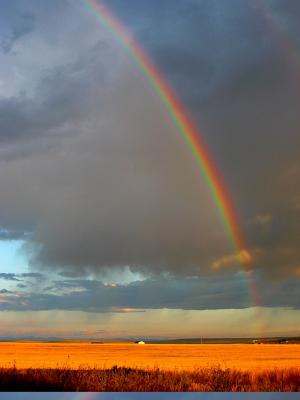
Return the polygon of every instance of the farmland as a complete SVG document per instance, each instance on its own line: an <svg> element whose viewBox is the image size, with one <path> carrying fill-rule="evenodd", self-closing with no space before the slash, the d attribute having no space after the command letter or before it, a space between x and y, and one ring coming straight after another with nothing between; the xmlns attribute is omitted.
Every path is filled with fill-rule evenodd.
<svg viewBox="0 0 300 400"><path fill-rule="evenodd" d="M139 345L131 343L112 343L94 344L87 342L63 342L59 343L25 342L0 342L0 367L8 368L14 366L19 369L34 368L53 368L62 367L70 369L87 368L110 368L114 366L136 368L159 368L163 370L181 370L190 371L196 368L229 368L244 371L251 371L260 372L272 369L300 368L300 344L264 344L260 345L250 344L156 344Z"/></svg>
<svg viewBox="0 0 300 400"><path fill-rule="evenodd" d="M300 391L300 344L158 344L139 345L131 343L49 342L0 342L0 391L183 391Z"/></svg>

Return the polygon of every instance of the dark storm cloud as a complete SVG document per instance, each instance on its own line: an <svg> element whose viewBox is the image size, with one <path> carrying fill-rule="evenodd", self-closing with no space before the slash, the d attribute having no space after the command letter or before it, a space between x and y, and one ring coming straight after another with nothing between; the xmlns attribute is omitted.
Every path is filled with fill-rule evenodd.
<svg viewBox="0 0 300 400"><path fill-rule="evenodd" d="M183 164L176 165L176 156L182 157L176 142L174 148L169 148L165 138L162 149L158 141L158 133L164 126L157 122L155 138L151 139L154 113L148 117L143 108L136 110L136 104L125 104L113 94L114 105L121 112L122 130L118 125L118 121L112 120L108 126L106 119L110 117L106 109L97 111L97 116L101 116L99 127L94 115L90 117L90 121L71 122L66 135L57 136L61 143L57 150L41 152L37 147L37 138L33 132L31 153L26 157L18 152L21 146L14 141L9 147L10 155L13 148L15 158L4 158L2 173L2 184L8 188L1 200L6 216L19 214L28 216L32 215L32 224L38 227L33 235L30 250L38 255L32 260L42 265L96 270L103 267L130 265L137 269L146 267L166 269L173 259L174 268L181 266L186 254L191 268L199 267L199 252L201 248L201 259L215 257L217 253L197 239L205 225L207 234L214 236L214 230L219 229L217 217L209 203L207 189L198 184L189 155L183 155L188 161L186 168ZM132 114L143 117L145 127L131 120ZM208 204L202 212L198 207L204 200ZM99 129L107 132L107 137L96 134ZM140 135L143 129L150 135L146 138ZM194 222L195 213L199 215L199 224ZM185 241L181 241L182 233L187 231ZM189 204L187 209L181 208L184 203ZM79 122L84 132L78 131ZM225 243L221 237L221 249ZM91 126L84 130L85 123ZM139 246L135 245L139 236ZM191 191L190 184L196 187ZM26 146L31 142L29 136Z"/></svg>
<svg viewBox="0 0 300 400"><path fill-rule="evenodd" d="M197 310L240 309L256 306L250 296L249 282L242 276L236 275L232 277L222 277L183 279L179 280L169 279L137 281L127 285L104 284L98 281L90 280L79 280L55 281L49 287L37 289L34 293L1 292L0 310L21 311L36 310L66 310L94 312L141 312L147 309L159 309L163 308L172 309ZM258 280L256 290L261 294L260 306L269 307L283 307L299 309L300 303L297 295L298 289L297 282L289 280L268 286L264 280Z"/></svg>
<svg viewBox="0 0 300 400"><path fill-rule="evenodd" d="M35 265L62 268L67 270L96 271L109 267L120 267L128 265L134 270L142 269L162 271L173 266L179 272L184 263L188 269L198 270L200 261L208 268L209 260L227 251L227 238L219 234L220 224L204 181L198 178L191 156L175 136L160 104L152 101L149 91L122 53L118 55L118 47L113 51L108 44L99 38L98 45L81 49L80 56L71 62L47 73L37 84L36 95L33 99L3 100L2 111L2 156L1 183L3 190L0 212L5 217L6 221L28 219L36 229L27 248ZM199 242L202 230L214 240L214 245ZM110 62L114 68L106 69ZM200 219L195 223L195 214ZM203 203L203 211L198 205Z"/></svg>
<svg viewBox="0 0 300 400"><path fill-rule="evenodd" d="M171 6L169 1L162 2L159 8L156 2L134 2L134 6L129 10L124 8L123 3L119 1L112 1L115 10L128 25L153 57L195 114L203 111L203 105L211 100L215 100L220 96L222 91L239 81L257 91L257 85L272 86L278 75L277 71L281 63L281 55L276 50L277 44L264 18L264 7L258 7L260 0L241 2L237 0L228 0L224 2L206 1L193 1L177 2ZM270 76L270 61L276 69ZM289 11L289 6L284 6L285 11Z"/></svg>
<svg viewBox="0 0 300 400"><path fill-rule="evenodd" d="M69 23L56 25L41 12L35 15L35 30L28 34L39 55L37 72L28 73L29 81L20 92L18 85L13 95L0 98L0 181L1 185L0 222L4 229L27 231L29 226L35 229L25 245L34 267L62 270L62 276L71 277L127 266L133 271L142 271L149 274L165 272L184 276L208 274L214 261L230 256L231 250L205 182L198 174L191 155L178 138L173 126L149 88L137 73L136 68L108 33L82 9L67 3L61 9L47 4L47 16L59 12L60 20ZM110 3L118 14L134 32L172 83L200 126L232 194L252 251L257 254L255 267L263 269L272 275L298 274L299 266L300 209L299 118L300 91L296 91L288 57L294 55L282 47L266 22L265 14L251 1L228 0L223 2L190 0L176 2L134 1L124 7L124 2L114 1ZM294 21L299 10L293 2L269 2L276 16L281 16L297 40L299 33ZM20 48L15 56L14 65L22 73L28 50ZM51 62L43 64L43 58L51 57ZM226 305L235 304L235 299L228 299ZM233 260L232 269L240 268ZM268 214L270 219L258 218Z"/></svg>
<svg viewBox="0 0 300 400"><path fill-rule="evenodd" d="M261 251L257 265L271 274L282 276L292 274L299 270L299 250L300 224L299 201L300 171L299 158L300 136L298 131L299 121L300 88L299 73L300 14L299 1L286 2L279 0L270 2L229 0L222 2L208 1L179 3L169 10L168 2L164 2L162 16L167 8L172 16L166 22L157 15L156 29L152 29L152 18L144 20L144 26L137 25L144 12L142 7L136 7L136 14L126 13L119 1L114 2L116 8L130 25L157 61L187 104L201 127L202 131L229 186L241 217L242 226L248 238L250 247ZM258 224L254 227L252 223L258 215L271 214L272 220L268 227ZM156 5L152 2L147 6L155 13ZM174 25L178 29L174 35Z"/></svg>

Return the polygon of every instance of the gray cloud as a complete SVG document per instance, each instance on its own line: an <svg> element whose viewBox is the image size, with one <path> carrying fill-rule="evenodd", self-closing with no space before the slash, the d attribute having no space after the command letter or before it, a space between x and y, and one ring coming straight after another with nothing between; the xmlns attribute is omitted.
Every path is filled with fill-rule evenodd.
<svg viewBox="0 0 300 400"><path fill-rule="evenodd" d="M7 241L14 240L26 240L28 237L28 232L26 232L15 230L4 229L0 229L0 240L2 241L9 240Z"/></svg>
<svg viewBox="0 0 300 400"><path fill-rule="evenodd" d="M40 82L37 90L38 96L34 103L23 100L29 110L27 118L18 122L18 113L24 113L22 104L13 104L11 115L6 109L7 120L3 119L2 171L0 179L5 190L0 209L7 219L28 220L36 229L28 248L33 256L32 263L43 266L96 271L101 268L129 266L133 269L147 269L161 271L172 266L179 271L184 262L188 269L198 270L200 261L207 260L202 264L208 264L210 259L227 250L227 239L219 232L220 223L204 181L196 170L191 156L174 133L161 106L152 100L149 92L128 61L122 59L124 55L107 51L106 46L101 45L83 52L82 59L54 71ZM117 74L110 71L107 79L102 60L107 55L114 58L114 63ZM203 231L212 239L214 245L198 241ZM123 62L122 71L118 70L117 62Z"/></svg>
<svg viewBox="0 0 300 400"><path fill-rule="evenodd" d="M6 289L1 289L0 292L0 294L5 294L12 293L12 292Z"/></svg>
<svg viewBox="0 0 300 400"><path fill-rule="evenodd" d="M16 281L24 280L23 279L23 278L32 279L43 279L44 277L44 275L40 273L36 272L29 272L27 273L18 273L20 274L12 273L0 273L0 279ZM22 279L20 279L21 277Z"/></svg>
<svg viewBox="0 0 300 400"><path fill-rule="evenodd" d="M48 72L39 80L35 97L32 99L25 95L9 98L0 99L0 141L1 145L0 152L0 160L5 161L29 157L33 154L40 154L58 151L61 140L77 134L81 127L80 119L89 120L89 113L95 113L93 89L95 85L107 86L109 79L109 74L103 66L102 57L106 55L106 47L99 42L87 52L83 50L80 60L76 60L68 67L62 65Z"/></svg>
<svg viewBox="0 0 300 400"><path fill-rule="evenodd" d="M27 285L22 283L18 284L17 283L16 287L22 289L27 288Z"/></svg>
<svg viewBox="0 0 300 400"><path fill-rule="evenodd" d="M11 22L8 31L2 33L0 41L0 48L5 54L11 51L15 43L21 38L25 35L31 33L34 29L35 24L35 20L34 16L30 13L22 13L16 17L14 21Z"/></svg>
<svg viewBox="0 0 300 400"><path fill-rule="evenodd" d="M20 276L24 278L28 278L43 279L44 277L44 275L40 273L34 272L30 272L26 273L22 273L17 275Z"/></svg>
<svg viewBox="0 0 300 400"><path fill-rule="evenodd" d="M207 278L179 279L181 280L169 279L139 281L126 285L106 285L98 281L90 280L76 280L56 281L48 288L38 290L34 293L18 293L17 296L2 292L0 310L50 310L57 309L96 312L140 312L146 309L158 309L162 308L175 309L199 310L234 309L248 308L255 305L250 297L250 290L249 283L245 277L239 274L230 277L222 276ZM299 309L300 305L297 293L298 289L297 282L290 280L272 285L266 285L264 280L258 279L256 283L256 289L261 295L261 306L268 307L285 307Z"/></svg>
<svg viewBox="0 0 300 400"><path fill-rule="evenodd" d="M10 281L18 281L21 280L17 278L16 274L12 273L0 273L0 279L2 279Z"/></svg>

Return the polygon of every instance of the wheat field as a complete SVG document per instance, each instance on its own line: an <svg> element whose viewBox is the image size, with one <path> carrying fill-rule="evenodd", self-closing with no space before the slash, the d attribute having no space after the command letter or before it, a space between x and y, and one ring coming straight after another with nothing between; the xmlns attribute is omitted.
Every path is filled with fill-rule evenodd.
<svg viewBox="0 0 300 400"><path fill-rule="evenodd" d="M231 368L243 371L253 371L258 372L273 369L300 368L300 344L259 344L164 344L153 344L139 345L132 343L111 343L95 344L84 342L46 343L28 342L0 342L0 367L7 368L14 366L18 368L53 368L62 367L70 369L87 368L110 368L114 366L119 366L135 368L159 368L163 370L193 370L197 368L217 367L222 368Z"/></svg>

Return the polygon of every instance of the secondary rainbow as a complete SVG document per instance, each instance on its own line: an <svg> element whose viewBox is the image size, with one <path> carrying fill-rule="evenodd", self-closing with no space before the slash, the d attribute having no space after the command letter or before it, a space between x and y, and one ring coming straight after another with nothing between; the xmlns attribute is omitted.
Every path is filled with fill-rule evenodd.
<svg viewBox="0 0 300 400"><path fill-rule="evenodd" d="M258 13L260 17L262 17L266 26L277 43L277 45L285 59L290 75L293 79L295 84L295 90L299 92L300 86L300 64L299 45L293 37L293 36L284 25L283 21L280 21L270 3L265 2L261 0L256 0L255 5Z"/></svg>

